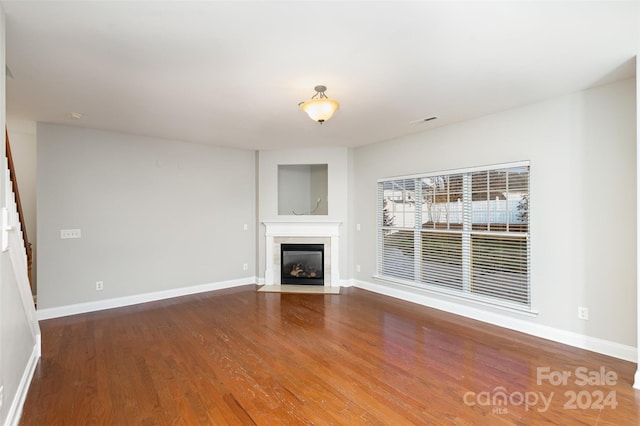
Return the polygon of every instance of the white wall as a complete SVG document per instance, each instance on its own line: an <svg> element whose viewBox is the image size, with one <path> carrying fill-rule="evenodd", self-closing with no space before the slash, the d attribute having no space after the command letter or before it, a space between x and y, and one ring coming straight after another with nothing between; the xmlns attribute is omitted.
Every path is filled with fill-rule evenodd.
<svg viewBox="0 0 640 426"><path fill-rule="evenodd" d="M0 412L0 424L11 424L22 411L22 405L26 396L35 365L40 355L38 343L32 335L27 316L21 299L13 269L7 252L3 252L1 256L1 271L0 324L1 371L0 384L4 385L3 394L3 403Z"/></svg>
<svg viewBox="0 0 640 426"><path fill-rule="evenodd" d="M486 312L568 333L636 347L636 213L635 80L627 80L589 90L387 142L356 148L354 154L353 221L362 225L362 232L353 231L353 264L361 264L361 273L352 272L354 279L388 288L401 288L372 278L376 270L376 179L422 172L431 172L524 160L531 160L531 200L532 300L538 316L526 316L409 288L402 288L412 294L457 306L470 306ZM577 306L588 306L590 318L587 322L577 318Z"/></svg>
<svg viewBox="0 0 640 426"><path fill-rule="evenodd" d="M328 191L328 170L326 166L320 165L312 165L310 168L310 184L309 211L316 215L328 215L328 205L327 201Z"/></svg>
<svg viewBox="0 0 640 426"><path fill-rule="evenodd" d="M38 123L37 135L39 284L38 298L39 309L44 309L234 280L255 275L255 157L252 151L237 150L57 125ZM81 239L60 239L60 229L81 229ZM104 281L104 291L95 291L96 281ZM244 263L250 264L248 272L242 269Z"/></svg>
<svg viewBox="0 0 640 426"><path fill-rule="evenodd" d="M4 251L0 253L0 385L3 391L2 407L0 411L0 424L16 423L22 406L22 402L27 390L29 378L35 361L39 355L37 344L31 332L26 312L19 293L8 252ZM0 69L5 69L5 14L0 4ZM0 101L0 125L3 129L6 124L5 96L1 96ZM5 178L4 173L0 173L0 205L5 208ZM0 84L5 94L5 75L3 71L0 75ZM0 146L0 159L5 157L5 147L3 142Z"/></svg>
<svg viewBox="0 0 640 426"><path fill-rule="evenodd" d="M310 210L310 182L311 178L310 165L291 165L278 168L278 213L289 215L296 211L300 214L307 214Z"/></svg>

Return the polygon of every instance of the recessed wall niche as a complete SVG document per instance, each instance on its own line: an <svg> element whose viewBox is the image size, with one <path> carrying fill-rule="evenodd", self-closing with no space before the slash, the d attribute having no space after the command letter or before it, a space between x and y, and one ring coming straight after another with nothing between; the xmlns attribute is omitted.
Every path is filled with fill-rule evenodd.
<svg viewBox="0 0 640 426"><path fill-rule="evenodd" d="M278 165L278 215L328 215L328 164L296 164L294 165Z"/></svg>

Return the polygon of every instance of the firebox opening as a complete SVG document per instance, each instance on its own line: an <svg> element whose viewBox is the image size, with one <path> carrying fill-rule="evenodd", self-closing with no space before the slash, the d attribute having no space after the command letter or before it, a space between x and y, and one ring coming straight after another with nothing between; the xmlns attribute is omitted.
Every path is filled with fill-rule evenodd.
<svg viewBox="0 0 640 426"><path fill-rule="evenodd" d="M324 285L324 244L281 244L281 284Z"/></svg>

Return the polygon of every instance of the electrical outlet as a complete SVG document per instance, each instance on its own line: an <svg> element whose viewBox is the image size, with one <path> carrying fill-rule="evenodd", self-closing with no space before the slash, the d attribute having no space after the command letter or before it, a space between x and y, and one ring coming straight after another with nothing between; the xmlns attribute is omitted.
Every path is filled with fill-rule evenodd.
<svg viewBox="0 0 640 426"><path fill-rule="evenodd" d="M361 271L361 267L358 263L358 265L356 265L356 272L360 272Z"/></svg>
<svg viewBox="0 0 640 426"><path fill-rule="evenodd" d="M248 264L246 263L244 263L242 269L245 271L249 270L248 269Z"/></svg>
<svg viewBox="0 0 640 426"><path fill-rule="evenodd" d="M81 238L81 230L79 229L61 229L60 232L60 238L62 239L66 239Z"/></svg>
<svg viewBox="0 0 640 426"><path fill-rule="evenodd" d="M96 291L102 291L104 289L104 285L103 281L97 281L96 284Z"/></svg>
<svg viewBox="0 0 640 426"><path fill-rule="evenodd" d="M243 230L246 231L248 230L248 224L244 224L243 226Z"/></svg>
<svg viewBox="0 0 640 426"><path fill-rule="evenodd" d="M588 320L589 315L588 308L586 307L578 307L578 318L582 320Z"/></svg>

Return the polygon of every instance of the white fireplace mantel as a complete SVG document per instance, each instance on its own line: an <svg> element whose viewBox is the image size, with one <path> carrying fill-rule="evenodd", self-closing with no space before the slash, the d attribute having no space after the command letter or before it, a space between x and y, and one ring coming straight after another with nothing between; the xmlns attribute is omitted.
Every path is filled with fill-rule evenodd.
<svg viewBox="0 0 640 426"><path fill-rule="evenodd" d="M341 222L330 221L302 222L270 221L263 223L265 227L265 253L266 257L265 262L265 285L274 285L274 268L276 256L275 249L275 238L283 237L302 238L330 238L330 274L326 277L324 286L340 287L339 254L339 242Z"/></svg>

